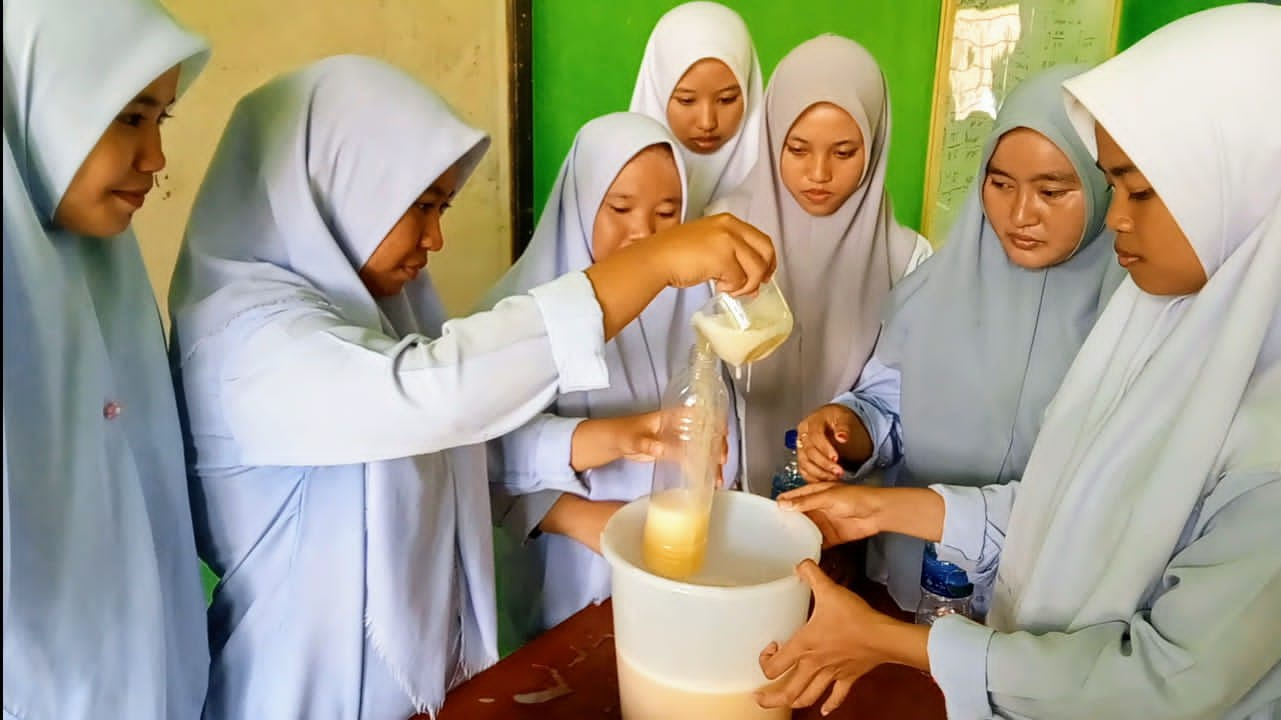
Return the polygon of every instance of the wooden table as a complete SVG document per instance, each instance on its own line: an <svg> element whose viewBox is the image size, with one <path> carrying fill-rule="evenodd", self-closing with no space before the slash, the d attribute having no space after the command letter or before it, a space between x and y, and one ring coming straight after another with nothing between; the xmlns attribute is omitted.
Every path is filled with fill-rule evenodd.
<svg viewBox="0 0 1281 720"><path fill-rule="evenodd" d="M611 607L609 601L599 606L591 606L536 639L450 693L438 720L579 720L620 718ZM941 693L928 675L904 666L883 665L859 680L840 709L827 717L833 720L942 720L946 717ZM856 588L873 606L900 615L881 586L863 582ZM794 720L819 720L818 705L795 713ZM424 715L414 720L428 720Z"/></svg>

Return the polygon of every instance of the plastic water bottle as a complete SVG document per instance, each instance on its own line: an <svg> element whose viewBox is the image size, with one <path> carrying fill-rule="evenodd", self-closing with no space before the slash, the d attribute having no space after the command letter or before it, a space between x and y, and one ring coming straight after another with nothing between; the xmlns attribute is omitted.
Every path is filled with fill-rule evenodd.
<svg viewBox="0 0 1281 720"><path fill-rule="evenodd" d="M652 573L672 579L681 579L697 574L705 560L711 511L717 482L720 476L720 457L728 421L729 392L723 377L720 361L705 342L696 342L690 351L689 364L671 376L663 396L663 414L660 426L661 455L655 460L651 494L643 534L643 555L646 568Z"/></svg>
<svg viewBox="0 0 1281 720"><path fill-rule="evenodd" d="M919 624L930 625L938 618L950 614L960 614L966 617L973 617L972 599L973 587L965 571L956 565L938 559L934 543L928 543L923 554L921 585L921 597L915 615L915 622Z"/></svg>
<svg viewBox="0 0 1281 720"><path fill-rule="evenodd" d="M788 430L785 434L785 443L786 451L783 463L773 476L771 491L771 497L776 499L781 494L806 484L800 472L797 451L797 430Z"/></svg>

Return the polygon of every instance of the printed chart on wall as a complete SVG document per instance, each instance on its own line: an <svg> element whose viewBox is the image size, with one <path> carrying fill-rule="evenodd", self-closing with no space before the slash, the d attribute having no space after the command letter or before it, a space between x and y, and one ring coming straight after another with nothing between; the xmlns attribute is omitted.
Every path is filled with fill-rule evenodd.
<svg viewBox="0 0 1281 720"><path fill-rule="evenodd" d="M1122 0L943 0L923 204L922 233L939 247L975 178L984 143L1003 99L1021 80L1045 68L1066 63L1096 64L1112 55L1116 46Z"/></svg>

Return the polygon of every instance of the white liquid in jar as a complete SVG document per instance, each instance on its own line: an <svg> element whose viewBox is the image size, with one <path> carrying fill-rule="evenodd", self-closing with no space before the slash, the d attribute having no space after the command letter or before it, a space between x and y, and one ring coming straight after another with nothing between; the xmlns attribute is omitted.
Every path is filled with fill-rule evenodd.
<svg viewBox="0 0 1281 720"><path fill-rule="evenodd" d="M710 494L700 493L685 489L675 489L661 492L650 498L643 534L643 557L646 567L651 573L672 579L685 579L701 570L706 554L711 506Z"/></svg>
<svg viewBox="0 0 1281 720"><path fill-rule="evenodd" d="M626 720L703 720L716 719L751 720L787 720L793 716L790 708L763 709L757 704L753 690L700 692L671 685L636 667L621 653L617 655L622 718Z"/></svg>
<svg viewBox="0 0 1281 720"><path fill-rule="evenodd" d="M746 329L740 328L728 314L709 315L701 312L695 314L692 321L694 326L710 344L713 350L723 361L737 367L762 359L778 348L792 332L792 320L789 316L758 318Z"/></svg>

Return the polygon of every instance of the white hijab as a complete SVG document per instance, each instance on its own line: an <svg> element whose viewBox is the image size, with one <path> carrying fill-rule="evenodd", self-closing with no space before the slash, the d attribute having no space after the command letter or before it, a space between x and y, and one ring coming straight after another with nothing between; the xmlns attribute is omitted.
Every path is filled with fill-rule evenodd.
<svg viewBox="0 0 1281 720"><path fill-rule="evenodd" d="M1161 576L1194 509L1232 464L1260 462L1274 470L1281 469L1276 438L1258 438L1249 446L1250 428L1232 426L1243 406L1275 417L1281 410L1281 392L1274 381L1281 349L1281 141L1275 122L1281 115L1281 8L1245 3L1202 12L1171 23L1105 64L1065 83L1070 111L1081 136L1094 151L1094 120L1107 129L1152 184L1192 244L1210 280L1198 294L1178 298L1147 295L1127 277L1087 339L1050 407L1027 467L1009 527L990 623L999 630L1071 630L1098 623L1127 620Z"/></svg>
<svg viewBox="0 0 1281 720"><path fill-rule="evenodd" d="M31 717L191 717L199 713L207 682L208 660L203 601L190 514L177 413L154 296L132 230L105 239L80 236L54 224L53 215L77 171L118 114L143 89L175 65L181 64L179 92L187 87L208 59L207 44L178 25L159 5L148 0L4 0L3 322L4 474L4 710ZM107 402L119 403L120 416L104 415Z"/></svg>
<svg viewBox="0 0 1281 720"><path fill-rule="evenodd" d="M292 303L328 302L352 324L397 338L417 333L438 337L444 314L429 278L424 272L397 296L374 301L356 273L415 199L454 162L460 164L460 184L471 174L490 143L484 133L463 123L438 95L398 69L371 58L338 55L276 80L246 96L234 111L194 207L171 293L175 344L187 357L241 314L265 322ZM484 477L459 477L450 453L370 462L363 466L367 534L365 620L371 641L418 709L438 709L452 673L454 622L440 597L461 586L463 671L468 674L494 662L495 637L491 534L482 519L489 513ZM313 468L309 482L344 481L353 465ZM279 430L266 426L245 433L262 438ZM260 326L247 322L240 325L247 334Z"/></svg>
<svg viewBox="0 0 1281 720"><path fill-rule="evenodd" d="M740 16L728 7L715 2L697 1L677 6L660 18L649 37L629 109L648 116L667 126L667 109L670 98L681 77L700 59L718 59L730 68L743 90L744 112L738 132L716 151L710 154L696 153L677 143L689 172L686 217L699 218L711 202L731 192L746 176L757 160L757 147L762 125L763 76L748 28Z"/></svg>

